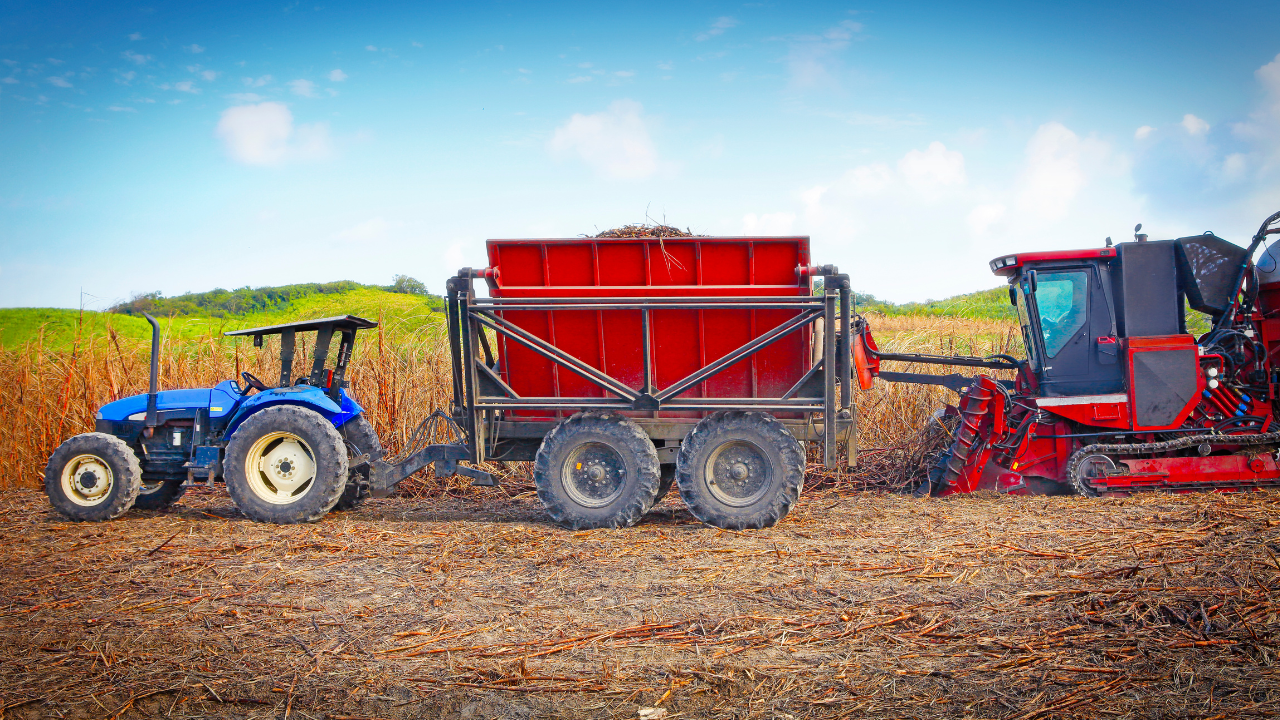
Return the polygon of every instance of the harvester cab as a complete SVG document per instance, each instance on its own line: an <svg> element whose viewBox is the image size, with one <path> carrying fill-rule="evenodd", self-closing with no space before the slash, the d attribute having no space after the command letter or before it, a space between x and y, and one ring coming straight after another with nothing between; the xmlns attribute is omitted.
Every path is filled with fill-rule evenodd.
<svg viewBox="0 0 1280 720"><path fill-rule="evenodd" d="M1279 212L1266 220L1247 248L1208 233L1170 240L1151 241L1135 227L1135 240L1094 249L1010 254L990 261L990 270L1008 280L1010 300L1016 307L1027 358L1015 364L1013 381L983 375L965 379L954 440L920 491L941 495L987 488L1017 493L1125 494L1141 490L1231 490L1280 485L1280 427L1275 426L1280 330L1280 276L1269 248L1258 268L1251 259L1268 235L1280 233ZM1213 327L1198 338L1188 332L1187 307L1211 317ZM907 359L872 351L874 370L881 359Z"/></svg>

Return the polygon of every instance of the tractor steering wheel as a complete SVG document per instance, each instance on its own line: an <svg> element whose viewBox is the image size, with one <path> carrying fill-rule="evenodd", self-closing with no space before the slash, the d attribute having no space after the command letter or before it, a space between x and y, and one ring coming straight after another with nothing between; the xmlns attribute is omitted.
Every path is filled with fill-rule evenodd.
<svg viewBox="0 0 1280 720"><path fill-rule="evenodd" d="M265 391L269 389L261 380L247 371L241 373L242 377L245 381L247 386L261 392Z"/></svg>

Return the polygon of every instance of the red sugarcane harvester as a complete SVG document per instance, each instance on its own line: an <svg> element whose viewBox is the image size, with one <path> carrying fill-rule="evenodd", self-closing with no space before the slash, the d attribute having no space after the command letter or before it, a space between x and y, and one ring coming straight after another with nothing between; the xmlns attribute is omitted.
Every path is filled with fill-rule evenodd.
<svg viewBox="0 0 1280 720"><path fill-rule="evenodd" d="M986 489L1019 494L1125 495L1137 491L1238 490L1280 485L1280 423L1276 422L1280 399L1280 248L1268 247L1255 266L1253 255L1269 234L1280 234L1280 212L1266 219L1246 249L1209 234L1152 242L1135 227L1135 241L1093 249L1011 254L990 261L992 272L1008 279L1010 300L1016 307L1027 357L955 358L879 353L865 321L855 318L853 352L862 387L869 387L874 376L893 381L934 382L963 391L958 407L947 410L958 418L952 442L917 493L940 496ZM930 376L880 371L881 360L985 366L1016 371L1013 381L990 377ZM1198 338L1188 332L1185 307L1210 315L1213 327Z"/></svg>

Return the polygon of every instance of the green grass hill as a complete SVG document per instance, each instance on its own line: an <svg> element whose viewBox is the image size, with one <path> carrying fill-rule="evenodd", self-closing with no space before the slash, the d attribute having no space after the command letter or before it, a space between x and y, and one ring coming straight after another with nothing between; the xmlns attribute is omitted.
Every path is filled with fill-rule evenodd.
<svg viewBox="0 0 1280 720"><path fill-rule="evenodd" d="M399 325L411 330L443 322L444 299L427 293L420 283L409 278L399 278L393 286L374 286L348 282L297 285L228 291L221 289L166 298L157 293L138 296L105 312L50 308L0 308L0 348L11 350L33 343L70 348L78 337L102 336L113 329L121 339L144 342L150 338L150 326L141 313L149 312L160 321L162 331L170 338L193 338L217 337L227 331L337 315L350 314Z"/></svg>

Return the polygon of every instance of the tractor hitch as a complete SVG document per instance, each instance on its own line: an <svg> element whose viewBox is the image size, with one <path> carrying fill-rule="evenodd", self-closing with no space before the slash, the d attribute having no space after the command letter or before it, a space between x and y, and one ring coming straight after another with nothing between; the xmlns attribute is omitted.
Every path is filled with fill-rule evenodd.
<svg viewBox="0 0 1280 720"><path fill-rule="evenodd" d="M375 497L387 497L395 486L413 474L434 463L434 470L437 477L446 477L458 474L473 478L473 485L484 486L493 486L497 484L490 473L478 469L458 465L458 460L471 460L472 454L466 443L431 444L395 463L386 462L380 460L369 462L366 455L356 459L362 459L370 468L369 479L371 494Z"/></svg>

